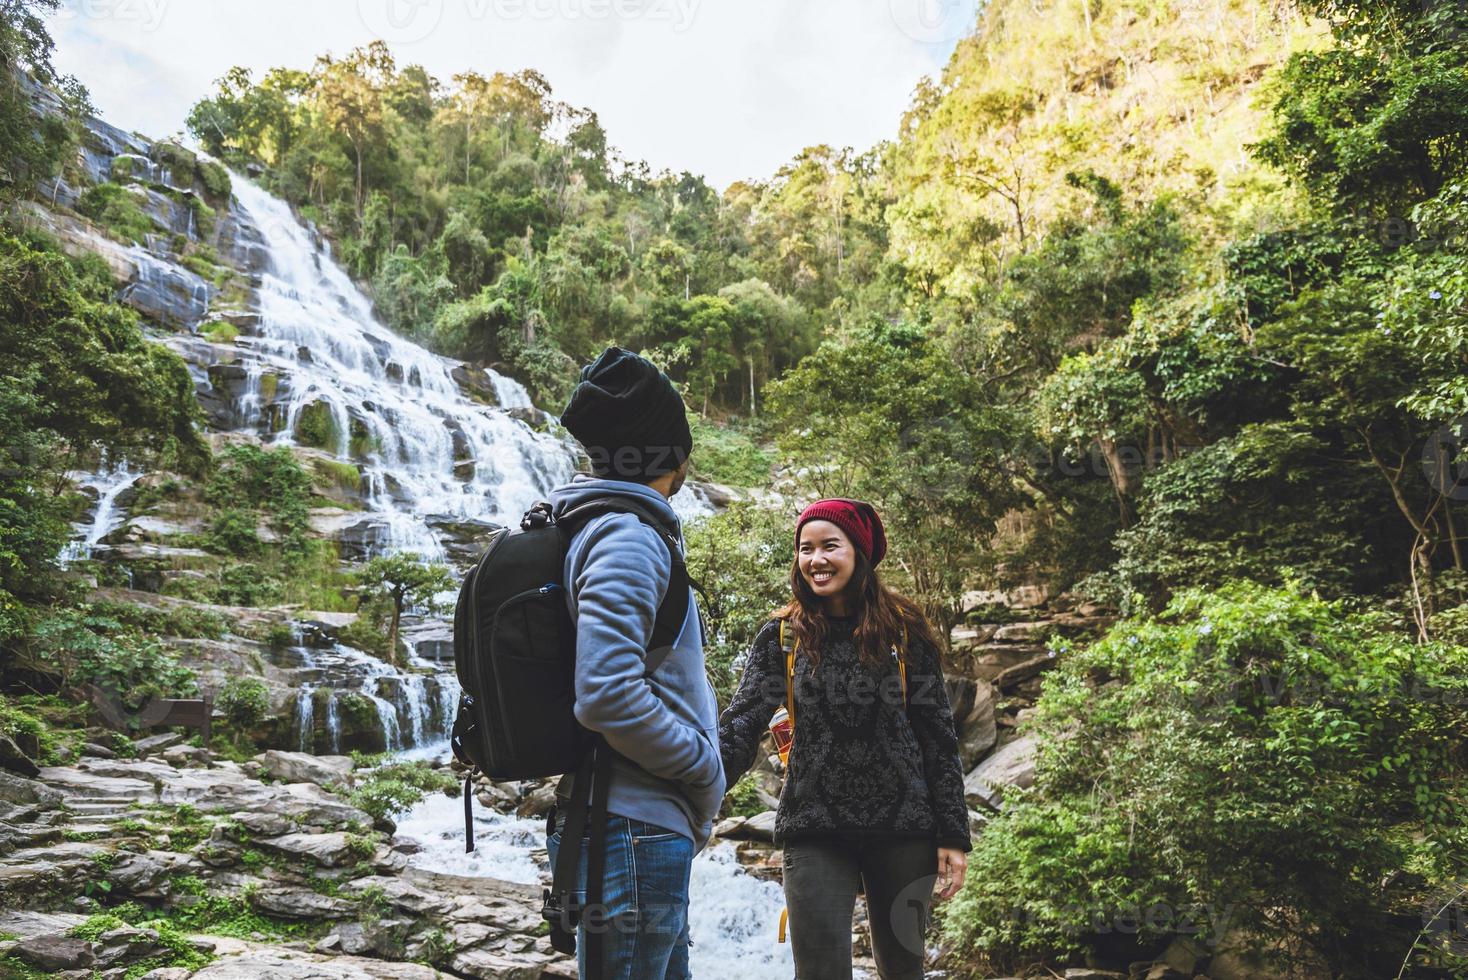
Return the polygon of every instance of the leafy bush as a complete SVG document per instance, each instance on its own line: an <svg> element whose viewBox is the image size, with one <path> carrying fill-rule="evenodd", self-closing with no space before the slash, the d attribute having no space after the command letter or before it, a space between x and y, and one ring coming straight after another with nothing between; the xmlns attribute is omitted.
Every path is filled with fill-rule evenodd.
<svg viewBox="0 0 1468 980"><path fill-rule="evenodd" d="M230 678L220 690L216 702L230 724L239 730L247 730L261 723L269 714L269 692L263 681L255 677Z"/></svg>
<svg viewBox="0 0 1468 980"><path fill-rule="evenodd" d="M348 797L350 803L380 821L410 809L430 794L439 793L457 796L461 788L459 780L448 769L434 769L417 762L398 762L381 766L357 777L356 785Z"/></svg>
<svg viewBox="0 0 1468 980"><path fill-rule="evenodd" d="M140 242L148 235L159 230L154 222L142 209L135 194L125 186L110 182L96 185L87 189L82 195L78 203L78 211L105 228L110 235L130 243Z"/></svg>
<svg viewBox="0 0 1468 980"><path fill-rule="evenodd" d="M129 630L118 621L67 609L39 621L31 633L24 651L37 667L58 673L66 686L95 685L125 711L135 711L154 697L186 697L198 692L193 673L179 664L175 656L154 638Z"/></svg>
<svg viewBox="0 0 1468 980"><path fill-rule="evenodd" d="M225 619L212 611L187 607L163 608L133 603L103 600L91 603L92 614L145 632L174 637L219 639L228 631Z"/></svg>
<svg viewBox="0 0 1468 980"><path fill-rule="evenodd" d="M215 600L220 603L255 607L272 605L281 601L283 594L283 585L280 579L268 574L262 566L246 563L230 564L220 571L217 585L214 590Z"/></svg>
<svg viewBox="0 0 1468 980"><path fill-rule="evenodd" d="M1443 644L1415 645L1379 614L1361 614L1289 591L1237 583L1217 592L1185 591L1157 618L1125 621L1087 650L1070 650L1046 682L1033 727L1040 743L1035 787L1006 795L1006 809L982 835L970 862L977 870L949 910L944 931L957 950L1003 970L1027 958L1073 955L1085 949L1096 925L1160 905L1173 910L1202 909L1200 940L1218 939L1218 919L1295 957L1324 956L1335 970L1364 967L1352 957L1380 957L1363 965L1369 976L1393 975L1419 926L1425 895L1467 871L1462 740L1468 732L1468 648ZM1139 940L1167 939L1143 918Z"/></svg>
<svg viewBox="0 0 1468 980"><path fill-rule="evenodd" d="M257 554L261 548L254 513L238 508L227 508L218 512L211 523L205 541L205 546L209 551L226 556L246 557Z"/></svg>
<svg viewBox="0 0 1468 980"><path fill-rule="evenodd" d="M721 701L727 702L738 682L735 666L771 613L789 599L788 571L793 557L793 521L783 513L752 503L739 501L726 510L690 524L686 530L690 574L706 586L702 608L709 637L706 652L707 672Z"/></svg>
<svg viewBox="0 0 1468 980"><path fill-rule="evenodd" d="M731 425L717 425L695 415L692 419L694 449L691 468L696 478L735 487L762 487L768 484L774 455L760 446L749 428Z"/></svg>

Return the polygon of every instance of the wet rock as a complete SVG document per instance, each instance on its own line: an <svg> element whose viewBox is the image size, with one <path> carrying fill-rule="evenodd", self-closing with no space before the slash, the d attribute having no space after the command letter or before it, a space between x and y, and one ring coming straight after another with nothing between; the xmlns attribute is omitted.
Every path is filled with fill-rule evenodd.
<svg viewBox="0 0 1468 980"><path fill-rule="evenodd" d="M482 403L492 406L499 406L500 402L498 392L488 372L483 369L464 364L451 369L451 377L469 396Z"/></svg>
<svg viewBox="0 0 1468 980"><path fill-rule="evenodd" d="M515 811L519 817L543 817L556 802L556 782L549 781L534 789L520 804Z"/></svg>

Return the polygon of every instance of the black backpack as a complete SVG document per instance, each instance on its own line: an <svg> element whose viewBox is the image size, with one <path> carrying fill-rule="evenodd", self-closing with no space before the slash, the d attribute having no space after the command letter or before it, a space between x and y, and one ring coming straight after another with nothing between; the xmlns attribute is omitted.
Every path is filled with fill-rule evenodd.
<svg viewBox="0 0 1468 980"><path fill-rule="evenodd" d="M672 557L672 572L663 605L658 609L649 649L647 674L656 669L679 635L689 610L690 581L675 533L652 508L625 497L611 496L584 503L555 518L550 504L540 503L525 515L518 530L496 531L461 587L454 620L455 668L463 692L450 739L454 756L471 770L464 783L466 851L473 851L472 807L474 774L482 773L494 780L517 780L575 774L551 889L545 889L542 916L550 923L552 947L567 954L575 951L575 929L584 912L601 915L608 796L613 752L600 737L581 726L574 716L576 631L568 610L563 577L566 554L575 533L595 518L614 513L631 513L658 532ZM585 906L574 901L581 841L586 828L588 805L592 811ZM593 977L600 974L602 928L588 928L588 967ZM547 820L548 834L556 817L553 809Z"/></svg>

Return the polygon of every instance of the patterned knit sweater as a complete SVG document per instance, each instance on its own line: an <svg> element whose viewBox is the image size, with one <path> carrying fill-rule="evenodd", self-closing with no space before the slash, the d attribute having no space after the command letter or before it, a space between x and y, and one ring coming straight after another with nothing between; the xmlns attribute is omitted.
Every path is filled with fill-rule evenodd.
<svg viewBox="0 0 1468 980"><path fill-rule="evenodd" d="M904 716L897 666L890 658L878 667L862 663L853 640L854 619L830 617L825 648L815 671L803 651L796 653L795 734L775 825L776 842L835 833L935 837L937 846L970 850L970 834L957 741L937 650L915 640L908 666L908 709ZM729 787L752 766L769 721L786 699L785 656L780 646L778 622L770 622L757 634L736 695L720 717L719 735L726 781Z"/></svg>

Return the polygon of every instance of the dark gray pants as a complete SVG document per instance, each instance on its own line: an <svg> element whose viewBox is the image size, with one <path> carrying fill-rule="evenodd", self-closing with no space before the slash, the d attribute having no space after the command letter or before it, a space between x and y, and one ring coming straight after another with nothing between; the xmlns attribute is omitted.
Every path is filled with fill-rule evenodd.
<svg viewBox="0 0 1468 980"><path fill-rule="evenodd" d="M936 845L931 839L858 836L835 836L788 841L783 856L784 888L789 914L789 935L794 955L797 980L849 980L852 976L852 924L858 882L864 887L874 955L882 980L923 980L924 936L937 870Z"/></svg>

